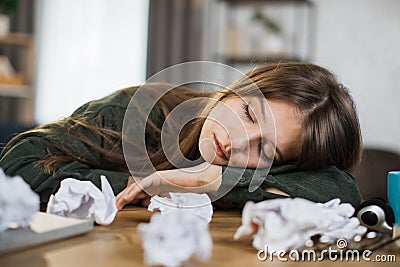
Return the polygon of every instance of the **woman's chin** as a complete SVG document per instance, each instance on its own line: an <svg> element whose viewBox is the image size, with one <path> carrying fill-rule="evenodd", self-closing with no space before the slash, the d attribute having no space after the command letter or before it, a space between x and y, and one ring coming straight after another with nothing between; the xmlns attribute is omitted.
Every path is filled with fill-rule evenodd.
<svg viewBox="0 0 400 267"><path fill-rule="evenodd" d="M221 162L214 156L210 156L206 158L203 157L205 160L207 162L214 165L221 165Z"/></svg>
<svg viewBox="0 0 400 267"><path fill-rule="evenodd" d="M227 165L223 160L216 155L216 153L201 153L201 155L204 160L210 164L217 165L222 165L220 166Z"/></svg>
<svg viewBox="0 0 400 267"><path fill-rule="evenodd" d="M226 166L227 166L229 162L227 162L227 161L216 156L212 162L211 160L211 164L215 165Z"/></svg>
<svg viewBox="0 0 400 267"><path fill-rule="evenodd" d="M199 150L202 158L207 162L213 165L215 160L216 162L217 156L214 150L213 151L212 142L211 144L207 139L202 142L199 143Z"/></svg>

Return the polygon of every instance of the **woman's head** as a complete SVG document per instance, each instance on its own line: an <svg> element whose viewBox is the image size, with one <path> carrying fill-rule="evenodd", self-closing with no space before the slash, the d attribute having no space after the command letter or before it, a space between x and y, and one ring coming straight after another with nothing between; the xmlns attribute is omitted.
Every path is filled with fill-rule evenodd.
<svg viewBox="0 0 400 267"><path fill-rule="evenodd" d="M200 151L207 160L213 156L210 151L214 149L214 163L219 164L227 162L228 157L234 159L234 153L240 151L234 147L239 144L242 138L247 139L248 167L253 167L254 161L261 154L259 149L270 149L276 144L275 163L281 163L291 161L308 169L319 169L330 165L334 165L342 169L351 169L358 162L361 148L361 134L357 115L353 101L347 90L336 79L334 75L327 70L316 65L304 63L278 63L255 69L229 88L217 94L216 98L225 104L214 106L215 114L220 110L221 115L212 115L211 119L207 118L200 135ZM265 124L254 127L254 119L262 108L262 101L256 101L252 95L256 90L261 92L267 101L274 119L276 131L275 140L270 140L270 146L262 146L262 136L273 137L269 130L262 133L267 124L271 125L270 118L256 122ZM212 146L203 140L212 140L217 141L217 146ZM230 109L234 113L223 112L224 108Z"/></svg>

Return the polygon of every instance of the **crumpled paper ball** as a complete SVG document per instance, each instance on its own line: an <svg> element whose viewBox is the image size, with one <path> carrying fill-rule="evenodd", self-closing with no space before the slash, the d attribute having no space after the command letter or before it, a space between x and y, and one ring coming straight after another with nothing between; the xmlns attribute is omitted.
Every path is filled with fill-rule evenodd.
<svg viewBox="0 0 400 267"><path fill-rule="evenodd" d="M340 199L334 199L325 203L317 203L301 198L287 198L283 199L278 199L268 200L257 203L247 202L243 209L242 216L242 225L237 230L233 239L238 239L244 236L253 236L253 246L259 250L263 249L267 246L269 251L288 251L292 249L297 249L304 246L306 242L314 235L321 235L320 240L329 243L341 238L350 239L357 235L361 235L365 233L367 229L359 223L358 219L353 217L354 209L350 204L346 203L340 204Z"/></svg>
<svg viewBox="0 0 400 267"><path fill-rule="evenodd" d="M166 197L153 196L150 201L150 204L148 208L149 211L159 210L163 216L173 212L189 213L197 216L201 219L206 223L208 223L211 221L213 213L213 208L210 199L207 194L187 193L169 193L170 198Z"/></svg>
<svg viewBox="0 0 400 267"><path fill-rule="evenodd" d="M160 265L170 267L179 266L195 254L198 259L205 261L210 258L212 250L212 240L209 233L208 224L204 222L195 215L188 213L172 212L167 215L162 215L158 212L151 217L150 223L139 223L138 230L141 236L143 245L145 262L149 265Z"/></svg>
<svg viewBox="0 0 400 267"><path fill-rule="evenodd" d="M38 195L32 191L30 187L20 176L10 177L5 174L0 167L0 232L7 230L9 228L28 227L29 225L40 208L40 200Z"/></svg>
<svg viewBox="0 0 400 267"><path fill-rule="evenodd" d="M50 196L46 212L62 216L80 219L94 219L96 223L103 225L107 225L112 223L118 210L116 206L116 201L112 189L105 176L101 176L101 180L102 192L91 181L82 181L72 178L68 178L61 181L60 187L56 194Z"/></svg>

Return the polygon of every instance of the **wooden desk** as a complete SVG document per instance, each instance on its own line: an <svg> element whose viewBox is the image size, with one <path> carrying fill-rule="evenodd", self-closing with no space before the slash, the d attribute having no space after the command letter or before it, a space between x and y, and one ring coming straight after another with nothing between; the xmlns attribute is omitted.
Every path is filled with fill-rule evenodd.
<svg viewBox="0 0 400 267"><path fill-rule="evenodd" d="M96 226L92 232L81 236L51 243L23 251L0 256L0 267L45 267L65 267L73 267L86 266L90 267L113 266L123 267L144 266L141 240L137 230L137 225L142 222L148 222L152 214L144 208L134 207L129 207L118 213L115 221L110 226ZM382 263L361 261L357 262L324 261L316 262L296 262L290 261L282 262L275 258L272 262L268 259L264 262L257 260L257 250L251 246L251 240L233 241L232 236L241 223L241 211L215 211L210 227L210 231L213 241L213 252L212 257L208 262L204 263L193 260L183 266L282 266L295 266L302 264L327 267L336 265L363 266L398 266L400 259L400 248L393 246L388 249L378 251L371 255L370 259L376 254L384 255L388 253L396 255L396 262L388 262Z"/></svg>

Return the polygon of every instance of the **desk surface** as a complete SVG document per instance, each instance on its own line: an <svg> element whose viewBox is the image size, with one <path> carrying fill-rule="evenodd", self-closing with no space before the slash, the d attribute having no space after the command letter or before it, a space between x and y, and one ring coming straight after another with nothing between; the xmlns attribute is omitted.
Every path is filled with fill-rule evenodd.
<svg viewBox="0 0 400 267"><path fill-rule="evenodd" d="M137 230L137 225L142 222L148 222L152 214L144 208L134 207L128 207L118 213L114 222L108 226L95 226L94 230L87 234L77 237L49 243L38 247L0 256L0 267L15 267L24 266L36 267L91 266L114 266L123 267L144 266L141 240ZM210 231L213 241L213 249L212 258L206 263L199 262L194 260L188 262L183 266L272 266L283 266L294 266L301 264L327 267L345 264L351 266L376 266L377 262L368 262L362 261L358 262L322 261L304 263L291 261L283 262L275 259L271 262L269 258L264 262L257 259L257 250L251 246L251 240L233 241L232 237L237 228L241 225L241 211L215 211L210 227ZM390 262L378 263L383 266L398 266L400 259L400 248L393 245L386 249L374 252L369 258L373 259L376 255L396 255L396 262Z"/></svg>

